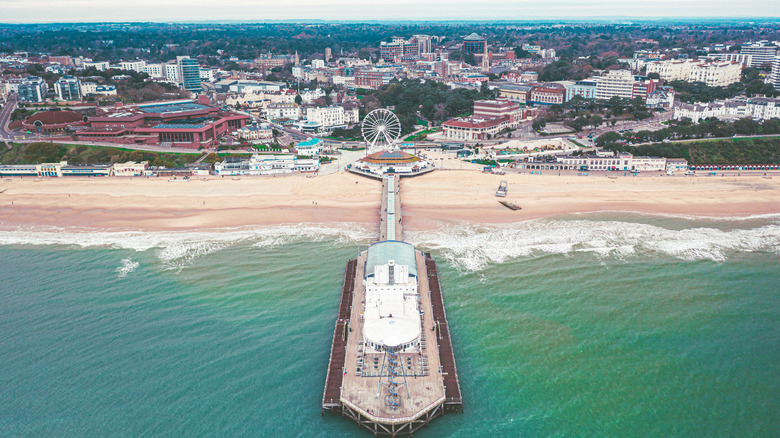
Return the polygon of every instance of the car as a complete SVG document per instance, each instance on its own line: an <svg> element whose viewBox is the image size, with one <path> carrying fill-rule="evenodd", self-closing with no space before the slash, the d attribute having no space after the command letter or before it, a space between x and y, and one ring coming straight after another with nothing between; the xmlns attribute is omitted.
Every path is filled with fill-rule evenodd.
<svg viewBox="0 0 780 438"><path fill-rule="evenodd" d="M687 171L686 170L685 175L695 175L695 172L691 170Z"/></svg>

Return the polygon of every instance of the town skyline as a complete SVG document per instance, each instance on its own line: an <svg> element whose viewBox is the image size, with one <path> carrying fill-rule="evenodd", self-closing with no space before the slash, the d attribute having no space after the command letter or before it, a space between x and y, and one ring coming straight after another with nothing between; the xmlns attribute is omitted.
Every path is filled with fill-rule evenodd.
<svg viewBox="0 0 780 438"><path fill-rule="evenodd" d="M37 23L102 22L259 21L290 21L301 20L348 21L471 21L487 20L520 21L556 19L618 19L643 20L685 18L723 19L780 18L780 8L767 7L765 2L751 0L737 4L723 1L707 2L698 0L683 2L660 0L645 2L640 5L610 0L590 1L556 0L541 5L535 2L502 0L482 3L477 7L466 1L445 2L440 0L413 1L409 0L379 1L366 8L359 1L343 0L322 3L309 0L294 0L283 5L268 1L234 0L221 4L216 10L213 3L202 0L187 2L180 0L138 0L122 5L88 0L36 1L1 0L0 10L4 23L32 24Z"/></svg>

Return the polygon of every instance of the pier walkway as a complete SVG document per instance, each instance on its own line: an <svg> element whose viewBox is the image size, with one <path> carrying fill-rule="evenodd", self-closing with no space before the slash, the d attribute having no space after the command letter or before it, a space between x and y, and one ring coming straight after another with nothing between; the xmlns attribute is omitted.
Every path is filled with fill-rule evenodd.
<svg viewBox="0 0 780 438"><path fill-rule="evenodd" d="M382 179L382 196L380 222L380 241L392 240L403 241L401 201L400 192L400 178L396 176L389 176Z"/></svg>

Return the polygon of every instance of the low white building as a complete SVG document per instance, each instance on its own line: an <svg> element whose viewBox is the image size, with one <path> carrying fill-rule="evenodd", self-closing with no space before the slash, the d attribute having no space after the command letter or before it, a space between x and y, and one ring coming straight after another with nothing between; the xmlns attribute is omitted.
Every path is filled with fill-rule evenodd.
<svg viewBox="0 0 780 438"><path fill-rule="evenodd" d="M557 156L556 161L568 166L573 170L581 169L591 171L662 171L666 169L666 158L660 157L636 157L629 153L624 152L614 156L595 156L591 155L571 156Z"/></svg>
<svg viewBox="0 0 780 438"><path fill-rule="evenodd" d="M124 163L115 163L113 166L113 175L122 177L133 176L142 176L147 173L148 165L148 161L143 161L139 163L133 161L129 161Z"/></svg>
<svg viewBox="0 0 780 438"><path fill-rule="evenodd" d="M686 104L677 102L674 108L674 119L679 120L686 118L690 119L692 122L697 123L701 120L712 117L723 119L730 119L747 117L762 121L773 118L780 118L780 99L774 98L755 97L751 98L740 98L724 101L719 101L707 103Z"/></svg>
<svg viewBox="0 0 780 438"><path fill-rule="evenodd" d="M281 174L299 172L314 172L318 170L319 166L319 159L299 159L293 154L255 154L249 159L227 159L220 163L215 163L214 168L216 175L266 175Z"/></svg>
<svg viewBox="0 0 780 438"><path fill-rule="evenodd" d="M265 140L273 138L273 132L271 127L267 124L261 124L259 125L248 125L238 130L238 134L239 138L250 140Z"/></svg>
<svg viewBox="0 0 780 438"><path fill-rule="evenodd" d="M81 84L81 92L83 96L96 95L116 95L117 93L115 85L100 85L96 83L86 82Z"/></svg>
<svg viewBox="0 0 780 438"><path fill-rule="evenodd" d="M671 171L672 172L683 172L688 171L689 168L687 160L682 158L666 158L666 168L667 172Z"/></svg>
<svg viewBox="0 0 780 438"><path fill-rule="evenodd" d="M301 96L303 104L310 104L317 99L325 97L325 93L322 89L318 88L313 90L305 89L298 94Z"/></svg>

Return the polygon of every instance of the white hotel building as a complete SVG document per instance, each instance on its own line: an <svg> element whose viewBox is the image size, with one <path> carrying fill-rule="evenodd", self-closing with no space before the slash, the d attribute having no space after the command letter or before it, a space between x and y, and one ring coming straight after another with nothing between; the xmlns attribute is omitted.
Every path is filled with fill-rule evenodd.
<svg viewBox="0 0 780 438"><path fill-rule="evenodd" d="M633 90L635 79L634 74L629 70L613 70L602 76L598 80L596 85L595 98L601 100L608 100L614 96L618 96L622 98L631 99L633 94Z"/></svg>
<svg viewBox="0 0 780 438"><path fill-rule="evenodd" d="M560 156L556 157L558 162L568 166L572 169L578 169L584 166L590 171L664 171L666 168L666 158L660 157L635 157L629 153L621 153L616 156L594 156L590 155L574 156Z"/></svg>
<svg viewBox="0 0 780 438"><path fill-rule="evenodd" d="M677 80L693 82L702 82L709 86L718 87L726 86L732 83L738 82L741 78L742 64L730 61L703 62L696 60L669 60L665 61L655 61L647 64L647 74L654 73L658 73L660 78L666 81L672 81Z"/></svg>

